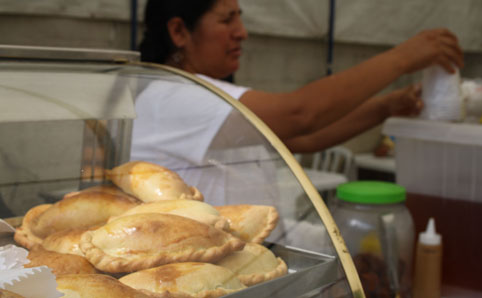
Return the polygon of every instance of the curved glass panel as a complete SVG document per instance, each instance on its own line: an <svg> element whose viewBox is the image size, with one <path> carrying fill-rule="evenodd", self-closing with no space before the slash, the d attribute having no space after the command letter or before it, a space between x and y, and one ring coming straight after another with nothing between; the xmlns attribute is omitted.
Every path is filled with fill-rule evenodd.
<svg viewBox="0 0 482 298"><path fill-rule="evenodd" d="M162 77L155 76L143 77L141 85L147 86L140 91L136 99L137 118L134 123L131 152L131 159L153 162L167 167L179 173L188 184L196 186L204 195L205 201L213 205L252 204L275 206L280 213L281 219L275 232L270 235L269 240L313 251L332 254L330 240L311 202L307 198L304 190L291 172L278 152L268 141L260 131L237 110L206 87L176 74L165 73ZM305 225L303 233L296 230Z"/></svg>
<svg viewBox="0 0 482 298"><path fill-rule="evenodd" d="M289 274L230 295L236 297L342 297L363 296L356 273L346 251L340 255L340 247L345 247L332 221L326 226L319 214L331 221L329 213L311 184L294 159L274 135L239 104L199 78L165 68L139 65L1 61L0 76L0 138L9 142L2 142L0 165L0 201L3 205L1 217L20 216L35 205L59 201L65 193L105 182L104 170L131 160L149 161L166 167L176 172L189 184L198 188L204 196L205 202L214 206L233 205L263 205L274 206L280 215L277 226L263 243L287 263Z"/></svg>

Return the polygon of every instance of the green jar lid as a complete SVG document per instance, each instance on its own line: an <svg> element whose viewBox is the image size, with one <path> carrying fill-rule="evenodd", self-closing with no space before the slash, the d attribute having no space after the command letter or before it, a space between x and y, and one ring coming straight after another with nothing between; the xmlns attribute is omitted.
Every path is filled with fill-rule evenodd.
<svg viewBox="0 0 482 298"><path fill-rule="evenodd" d="M337 187L336 192L338 198L344 201L365 204L391 204L405 201L406 197L406 192L405 188L394 183L378 181L356 181L342 184Z"/></svg>

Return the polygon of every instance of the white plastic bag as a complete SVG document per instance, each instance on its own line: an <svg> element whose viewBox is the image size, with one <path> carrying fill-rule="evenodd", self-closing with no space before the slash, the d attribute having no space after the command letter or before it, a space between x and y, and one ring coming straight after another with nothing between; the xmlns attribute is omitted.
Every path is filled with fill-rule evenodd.
<svg viewBox="0 0 482 298"><path fill-rule="evenodd" d="M432 120L451 121L461 121L463 118L462 97L460 85L460 74L458 70L455 74L451 74L438 65L434 65L424 70L422 74L422 99L424 103L424 108L420 114L420 118Z"/></svg>
<svg viewBox="0 0 482 298"><path fill-rule="evenodd" d="M470 122L477 123L482 122L482 79L463 79L461 86L462 93L462 97L464 102L465 112L465 122Z"/></svg>

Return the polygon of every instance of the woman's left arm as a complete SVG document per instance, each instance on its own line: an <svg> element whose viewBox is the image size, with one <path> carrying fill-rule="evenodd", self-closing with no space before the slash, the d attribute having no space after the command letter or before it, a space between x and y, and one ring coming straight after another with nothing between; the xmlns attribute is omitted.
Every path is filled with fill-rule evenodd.
<svg viewBox="0 0 482 298"><path fill-rule="evenodd" d="M391 116L414 116L419 114L423 106L420 96L421 94L421 89L419 85L413 85L400 89L387 94L371 98L353 111L332 124L317 131L311 134L282 140L293 153L309 153L323 150L341 143L375 126L380 124L387 118Z"/></svg>

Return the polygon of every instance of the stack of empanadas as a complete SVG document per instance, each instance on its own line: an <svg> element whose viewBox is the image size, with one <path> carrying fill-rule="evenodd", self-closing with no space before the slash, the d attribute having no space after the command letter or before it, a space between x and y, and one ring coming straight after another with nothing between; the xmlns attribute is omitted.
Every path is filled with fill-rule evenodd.
<svg viewBox="0 0 482 298"><path fill-rule="evenodd" d="M35 267L45 265L52 269L52 272L57 275L70 274L93 274L98 273L98 270L89 262L84 258L78 255L70 254L58 253L53 251L49 251L44 249L40 247L35 247L29 251L28 258L31 262L24 266L27 267Z"/></svg>
<svg viewBox="0 0 482 298"><path fill-rule="evenodd" d="M141 204L116 217L111 217L110 221L120 217L134 214L147 213L165 213L183 216L215 227L222 230L229 230L229 224L227 219L220 215L219 211L209 204L200 201L188 200L164 200L160 201L152 202Z"/></svg>
<svg viewBox="0 0 482 298"><path fill-rule="evenodd" d="M147 298L152 297L122 283L114 277L103 274L69 274L57 276L57 290L64 294L64 298L92 297L113 298Z"/></svg>
<svg viewBox="0 0 482 298"><path fill-rule="evenodd" d="M214 262L234 251L242 249L245 243L230 234L203 223L178 215L158 213L141 213L120 217L97 229L83 234L80 245L82 250L89 261L102 271L114 273L127 272L132 272L170 263L191 261L208 262Z"/></svg>
<svg viewBox="0 0 482 298"><path fill-rule="evenodd" d="M138 198L144 202L148 202L173 199L189 199L203 201L203 197L197 188L186 184L178 174L164 167L151 163L136 161L131 161L106 172L108 178L125 192Z"/></svg>
<svg viewBox="0 0 482 298"><path fill-rule="evenodd" d="M175 263L136 272L125 276L119 279L122 283L146 293L153 295L158 294L162 297L217 297L229 294L244 289L246 287L235 275L232 271L223 267L207 263L186 262L182 263Z"/></svg>
<svg viewBox="0 0 482 298"><path fill-rule="evenodd" d="M277 210L273 206L255 205L246 205L236 205L216 206L215 208L219 211L220 215L228 219L230 229L233 235L247 242L262 243L270 234L277 224L279 217Z"/></svg>
<svg viewBox="0 0 482 298"><path fill-rule="evenodd" d="M19 244L29 249L32 266L45 265L50 266L58 277L59 290L68 295L90 295L88 291L107 293L119 297L217 297L241 290L249 286L281 276L287 272L287 265L261 244L276 226L279 214L273 206L251 205L212 206L202 201L203 197L197 188L186 184L178 174L166 168L151 163L136 161L124 164L106 172L114 185L102 185L67 194L60 202L37 206L28 211L14 237Z"/></svg>
<svg viewBox="0 0 482 298"><path fill-rule="evenodd" d="M279 277L287 273L287 264L280 258L275 256L269 249L262 245L251 242L252 243L247 243L242 251L237 251L232 253L218 262L217 265L227 268L234 272L241 282L247 286L249 286Z"/></svg>
<svg viewBox="0 0 482 298"><path fill-rule="evenodd" d="M41 243L46 237L57 232L80 228L86 228L103 225L112 216L120 215L138 204L123 196L108 193L93 191L87 191L77 193L66 197L54 204L48 204L40 205L29 210L23 220L22 225L15 234L15 241L28 248Z"/></svg>

